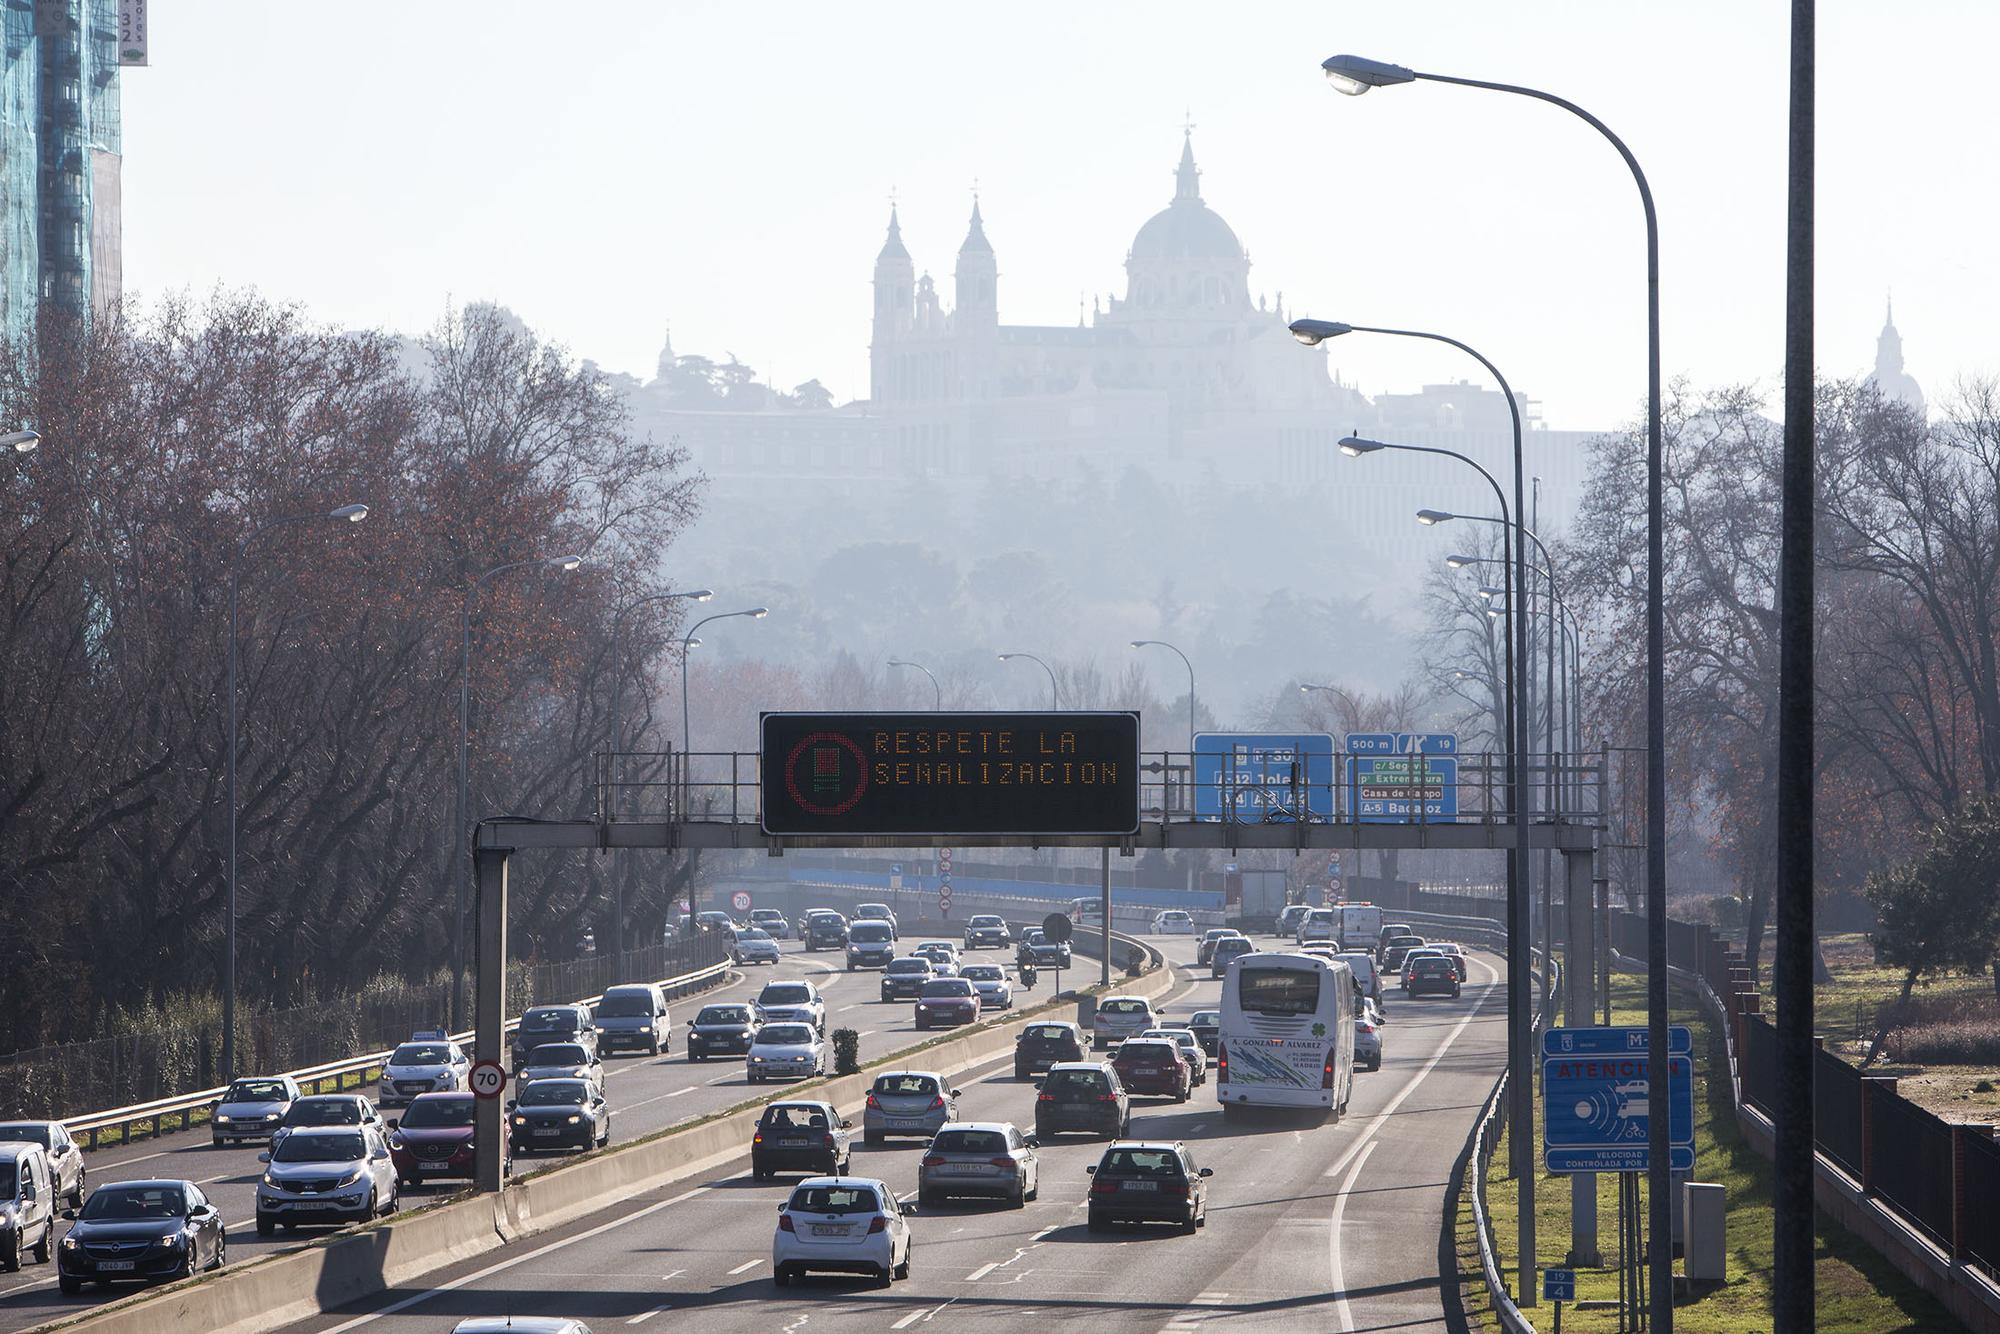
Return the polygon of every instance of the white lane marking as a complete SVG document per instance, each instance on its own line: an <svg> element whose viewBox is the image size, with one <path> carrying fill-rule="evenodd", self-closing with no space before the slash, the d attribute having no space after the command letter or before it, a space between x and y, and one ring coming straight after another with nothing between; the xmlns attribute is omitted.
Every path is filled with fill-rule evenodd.
<svg viewBox="0 0 2000 1334"><path fill-rule="evenodd" d="M1328 1247L1331 1289L1336 1297L1336 1313L1340 1334L1353 1334L1355 1327L1347 1296L1341 1246L1341 1238L1345 1210L1352 1188L1377 1144L1371 1142L1357 1159L1340 1189L1330 1220Z"/></svg>
<svg viewBox="0 0 2000 1334"><path fill-rule="evenodd" d="M863 1003L858 1002L837 1008L837 1013L844 1013L855 1009L862 1008Z"/></svg>
<svg viewBox="0 0 2000 1334"><path fill-rule="evenodd" d="M763 1263L762 1259L754 1259L728 1271L728 1276L733 1276L744 1273L759 1266Z"/></svg>
<svg viewBox="0 0 2000 1334"><path fill-rule="evenodd" d="M235 1172L226 1172L205 1178L197 1179L195 1184L199 1185L216 1183L239 1175Z"/></svg>
<svg viewBox="0 0 2000 1334"><path fill-rule="evenodd" d="M999 1267L999 1262L990 1262L977 1269L967 1276L966 1282L975 1282Z"/></svg>
<svg viewBox="0 0 2000 1334"><path fill-rule="evenodd" d="M1446 1036L1428 1060L1373 1118L1361 1135L1343 1156L1323 1174L1328 1178L1337 1177L1344 1171L1350 1159L1360 1152L1385 1123L1387 1117L1393 1114L1437 1065L1490 997L1493 984L1489 984L1470 1009ZM1497 971L1475 959L1477 965L1489 973L1497 984Z"/></svg>
<svg viewBox="0 0 2000 1334"><path fill-rule="evenodd" d="M876 1035L880 1030L866 1030L857 1034L857 1040Z"/></svg>
<svg viewBox="0 0 2000 1334"><path fill-rule="evenodd" d="M670 1304L662 1304L650 1310L633 1317L626 1322L629 1325L638 1325L644 1323L662 1312L672 1309Z"/></svg>
<svg viewBox="0 0 2000 1334"><path fill-rule="evenodd" d="M684 1269L677 1269L661 1276L661 1282L669 1281L687 1271Z"/></svg>
<svg viewBox="0 0 2000 1334"><path fill-rule="evenodd" d="M711 1190L710 1186L700 1186L566 1238L499 1262L457 1279L418 1292L392 1303L378 1311L359 1316L327 1330L323 1334L340 1334L410 1308L441 1294L459 1289L543 1256L614 1230Z"/></svg>
<svg viewBox="0 0 2000 1334"><path fill-rule="evenodd" d="M617 1110L627 1112L660 1101L694 1092L699 1086L690 1086L675 1091L627 1103L619 1104Z"/></svg>
<svg viewBox="0 0 2000 1334"><path fill-rule="evenodd" d="M911 1313L893 1323L891 1327L892 1330L902 1330L915 1323L929 1312L921 1310Z"/></svg>

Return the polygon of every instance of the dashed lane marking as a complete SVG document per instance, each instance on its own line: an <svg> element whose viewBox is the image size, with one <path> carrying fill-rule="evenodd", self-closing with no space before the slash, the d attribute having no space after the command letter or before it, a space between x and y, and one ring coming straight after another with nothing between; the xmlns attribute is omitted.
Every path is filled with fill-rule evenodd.
<svg viewBox="0 0 2000 1334"><path fill-rule="evenodd" d="M734 1276L744 1273L761 1265L764 1261L760 1258L751 1260L728 1271L728 1276Z"/></svg>
<svg viewBox="0 0 2000 1334"><path fill-rule="evenodd" d="M1341 1245L1341 1236L1346 1206L1355 1183L1377 1144L1371 1141L1358 1156L1342 1185L1331 1215L1328 1241L1331 1290L1335 1294L1336 1316L1341 1334L1353 1334L1355 1327L1347 1296Z"/></svg>

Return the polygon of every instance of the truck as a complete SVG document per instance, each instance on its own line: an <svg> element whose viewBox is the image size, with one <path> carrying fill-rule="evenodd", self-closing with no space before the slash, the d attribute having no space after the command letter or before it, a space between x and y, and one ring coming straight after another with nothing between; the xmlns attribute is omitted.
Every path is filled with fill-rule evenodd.
<svg viewBox="0 0 2000 1334"><path fill-rule="evenodd" d="M1225 872L1225 893L1224 916L1228 924L1244 931L1269 931L1273 929L1278 915L1288 904L1288 876L1284 870L1233 870Z"/></svg>
<svg viewBox="0 0 2000 1334"><path fill-rule="evenodd" d="M1379 905L1363 902L1336 906L1335 937L1342 950L1374 950L1383 920L1383 910Z"/></svg>

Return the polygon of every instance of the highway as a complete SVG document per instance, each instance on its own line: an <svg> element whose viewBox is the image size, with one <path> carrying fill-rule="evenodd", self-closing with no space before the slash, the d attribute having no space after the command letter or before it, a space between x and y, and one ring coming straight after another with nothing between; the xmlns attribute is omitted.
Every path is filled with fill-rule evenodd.
<svg viewBox="0 0 2000 1334"><path fill-rule="evenodd" d="M1049 1318L1086 1318L1118 1330L1179 1330L1214 1321L1233 1329L1416 1330L1444 1328L1438 1256L1443 1198L1452 1166L1504 1061L1504 991L1497 959L1480 955L1462 999L1391 1000L1384 1069L1361 1074L1348 1116L1336 1124L1274 1116L1225 1125L1207 1085L1187 1104L1134 1099L1133 1135L1187 1140L1198 1165L1213 1168L1208 1225L1193 1237L1161 1229L1094 1234L1084 1228L1086 1166L1096 1163L1102 1142L1068 1135L1041 1150L1041 1197L1022 1210L968 1201L923 1208L915 1218L913 1277L884 1290L861 1280L813 1276L781 1291L772 1284L769 1257L776 1208L789 1184L751 1182L747 1156L714 1175L613 1202L601 1212L291 1328L295 1331L442 1334L467 1315L571 1315L602 1331L699 1320L702 1330L791 1331L969 1328L1016 1330ZM1032 1091L1003 1060L957 1076L963 1118L1032 1122ZM872 1151L856 1140L855 1168L913 1198L919 1143L895 1141ZM1178 971L1167 1009L1179 1017L1216 1004L1220 985L1201 973ZM1191 939L1154 940L1180 965L1193 959ZM867 1027L889 1032L888 1008L869 1005ZM846 983L835 1005L854 1003L861 987Z"/></svg>
<svg viewBox="0 0 2000 1334"><path fill-rule="evenodd" d="M614 1144L729 1106L770 1088L748 1084L740 1056L691 1063L685 1056L686 1025L702 1005L720 1000L748 1000L772 979L810 979L822 989L828 1009L828 1030L850 1026L860 1031L862 1060L934 1036L914 1031L912 1003L879 1001L879 972L846 973L840 951L806 953L796 941L783 943L784 958L777 966L747 966L731 984L672 1003L675 1032L671 1052L659 1058L620 1053L605 1059ZM212 1147L206 1126L95 1152L87 1156L88 1183L155 1177L193 1180L216 1202L227 1222L230 1262L297 1245L332 1229L306 1229L259 1239L254 1226L254 1188L263 1169L256 1157L263 1145ZM0 1275L0 1331L24 1328L108 1300L105 1289L89 1288L75 1298L58 1294L54 1263ZM405 1189L405 1199L413 1203L465 1189L462 1181ZM1012 951L971 952L967 958L1008 963L1011 973ZM1035 989L1017 993L1028 1006L1050 996L1046 978ZM535 1170L555 1160L553 1155L517 1160L517 1169ZM138 1289L122 1284L108 1296L125 1296ZM906 946L929 938L906 933ZM958 940L956 932L935 937ZM357 1090L373 1096L372 1085Z"/></svg>

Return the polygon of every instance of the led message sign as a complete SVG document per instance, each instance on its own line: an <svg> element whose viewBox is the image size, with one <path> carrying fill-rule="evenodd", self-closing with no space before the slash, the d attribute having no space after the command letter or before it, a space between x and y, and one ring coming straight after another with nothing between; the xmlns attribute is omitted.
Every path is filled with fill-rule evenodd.
<svg viewBox="0 0 2000 1334"><path fill-rule="evenodd" d="M762 825L775 835L1130 835L1139 827L1139 720L1137 712L1075 712L1041 713L767 713L762 716Z"/></svg>

